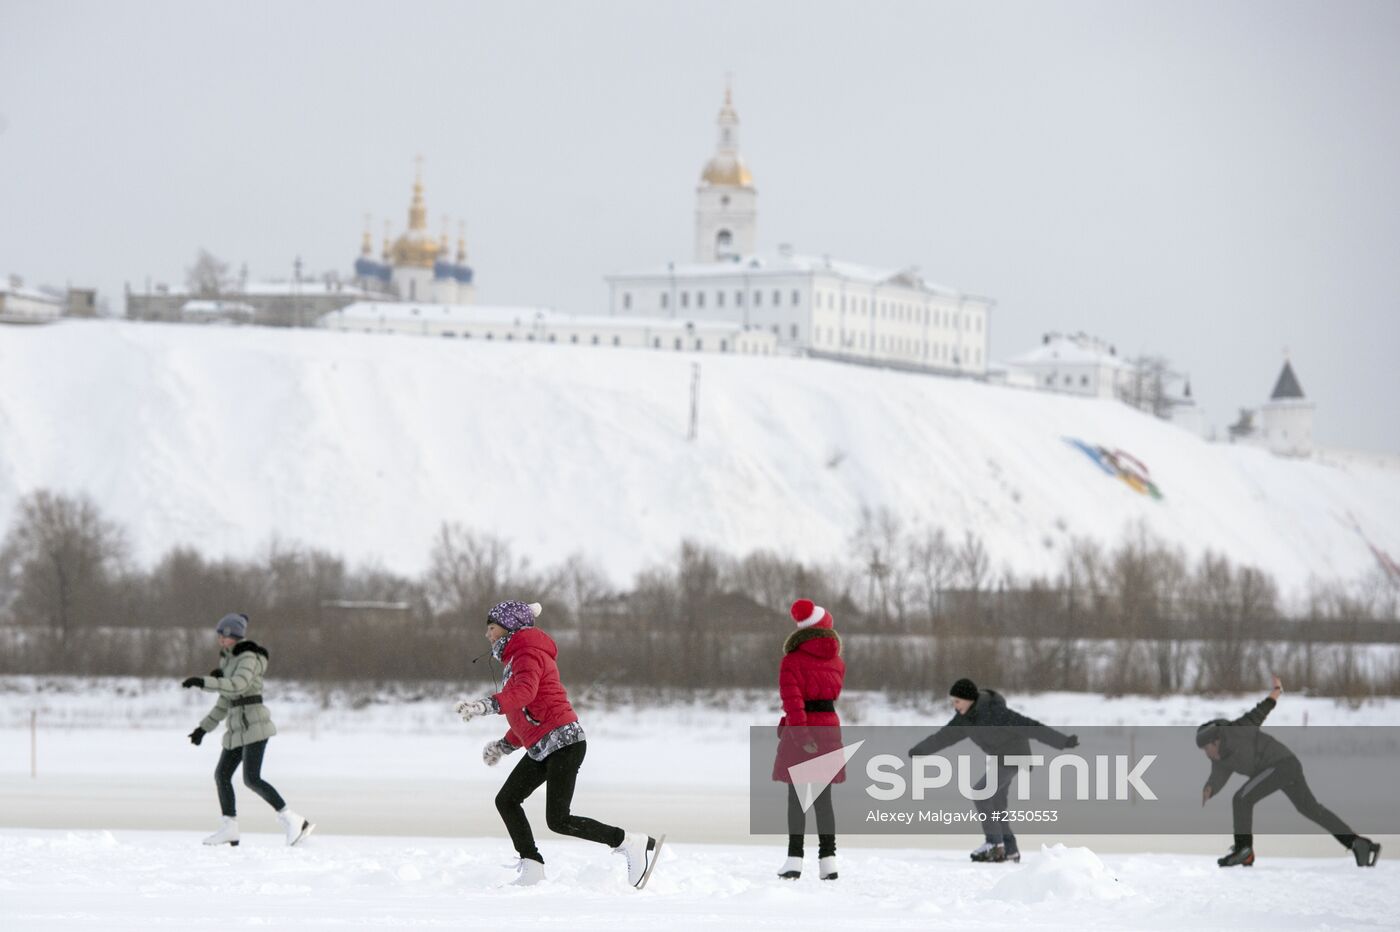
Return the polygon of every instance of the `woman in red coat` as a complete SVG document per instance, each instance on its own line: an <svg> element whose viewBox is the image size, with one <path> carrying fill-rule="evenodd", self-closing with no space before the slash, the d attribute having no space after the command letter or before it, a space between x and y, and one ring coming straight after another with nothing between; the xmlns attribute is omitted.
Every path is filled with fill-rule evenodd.
<svg viewBox="0 0 1400 932"><path fill-rule="evenodd" d="M488 614L486 633L493 656L504 664L502 690L484 699L460 701L455 708L465 722L484 715L503 714L509 726L503 738L489 741L482 753L485 764L495 766L503 757L523 747L527 751L508 778L494 801L520 857L516 885L531 885L545 879L543 862L522 804L541 784L546 786L546 823L552 831L611 846L627 860L629 884L640 889L649 878L662 842L643 833L631 833L570 812L576 779L587 749L585 734L559 677L556 642L533 624L542 610L541 604L510 601L498 603Z"/></svg>
<svg viewBox="0 0 1400 932"><path fill-rule="evenodd" d="M787 812L789 833L788 857L778 875L786 880L801 877L806 817L788 769L809 759L841 749L840 721L834 706L843 688L845 665L841 657L841 640L834 630L832 614L807 599L798 599L791 607L791 615L798 628L787 637L779 672L779 689L784 713L778 727L780 739L772 779L789 784ZM819 843L819 874L822 880L837 880L835 827L830 785L826 786L814 801ZM844 782L844 769L831 782Z"/></svg>

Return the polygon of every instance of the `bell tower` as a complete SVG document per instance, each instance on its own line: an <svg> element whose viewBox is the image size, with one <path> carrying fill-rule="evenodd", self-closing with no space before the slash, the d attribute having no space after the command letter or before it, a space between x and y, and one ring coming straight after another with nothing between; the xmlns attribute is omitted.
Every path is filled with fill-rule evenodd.
<svg viewBox="0 0 1400 932"><path fill-rule="evenodd" d="M705 165L697 192L695 260L702 263L733 261L754 252L756 244L756 192L751 174L738 153L738 117L733 107L731 87L726 86L724 102L717 119L718 139L715 153Z"/></svg>

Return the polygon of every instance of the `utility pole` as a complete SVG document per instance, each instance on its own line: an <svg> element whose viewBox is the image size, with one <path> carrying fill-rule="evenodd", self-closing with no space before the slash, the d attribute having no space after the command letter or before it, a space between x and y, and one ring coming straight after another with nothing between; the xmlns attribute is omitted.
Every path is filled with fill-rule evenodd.
<svg viewBox="0 0 1400 932"><path fill-rule="evenodd" d="M694 442L698 436L698 393L700 378L700 363L692 363L691 401L688 440Z"/></svg>

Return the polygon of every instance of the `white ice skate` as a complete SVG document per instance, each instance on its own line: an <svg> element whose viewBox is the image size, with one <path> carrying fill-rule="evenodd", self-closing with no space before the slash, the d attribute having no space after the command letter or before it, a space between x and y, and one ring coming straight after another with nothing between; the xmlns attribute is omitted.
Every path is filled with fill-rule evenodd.
<svg viewBox="0 0 1400 932"><path fill-rule="evenodd" d="M838 875L836 861L836 856L832 856L819 858L819 875L821 880L833 880L838 879Z"/></svg>
<svg viewBox="0 0 1400 932"><path fill-rule="evenodd" d="M655 838L639 833L626 833L623 844L613 849L614 853L623 854L627 862L628 874L628 882L637 889L642 889L646 884L655 866L657 857L666 837Z"/></svg>
<svg viewBox="0 0 1400 932"><path fill-rule="evenodd" d="M203 839L203 845L220 845L227 844L233 846L239 846L239 831L236 817L223 816L221 820L220 828L214 833Z"/></svg>
<svg viewBox="0 0 1400 932"><path fill-rule="evenodd" d="M798 857L790 856L787 857L778 873L779 879L792 880L800 879L803 865L803 859Z"/></svg>
<svg viewBox="0 0 1400 932"><path fill-rule="evenodd" d="M544 866L541 862L523 857L518 863L516 869L519 876L509 885L522 886L530 886L538 884L546 879Z"/></svg>
<svg viewBox="0 0 1400 932"><path fill-rule="evenodd" d="M285 832L287 846L294 846L311 834L316 826L288 808L285 808L277 813L277 818Z"/></svg>

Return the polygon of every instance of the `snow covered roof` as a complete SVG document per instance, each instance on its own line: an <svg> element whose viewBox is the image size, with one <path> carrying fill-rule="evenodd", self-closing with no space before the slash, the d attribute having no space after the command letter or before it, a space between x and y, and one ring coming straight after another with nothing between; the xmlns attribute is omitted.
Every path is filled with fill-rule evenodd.
<svg viewBox="0 0 1400 932"><path fill-rule="evenodd" d="M1035 348L1009 360L1010 365L1036 365L1057 364L1096 365L1105 367L1127 369L1132 367L1120 357L1070 337L1054 336Z"/></svg>
<svg viewBox="0 0 1400 932"><path fill-rule="evenodd" d="M17 276L9 275L0 275L0 294L7 294L19 297L56 304L62 304L65 300L62 294L47 289L26 287L12 283L20 280Z"/></svg>
<svg viewBox="0 0 1400 932"><path fill-rule="evenodd" d="M1270 397L1270 401L1297 399L1301 399L1305 397L1300 385L1291 367L1291 363L1286 360Z"/></svg>
<svg viewBox="0 0 1400 932"><path fill-rule="evenodd" d="M692 320L664 317L652 317L567 314L552 309L528 306L451 305L402 302L357 302L322 315L318 320L322 325L334 321L363 321L369 323L384 321L427 321L465 325L485 325L518 326L531 323L546 325L609 328L625 327L694 332L728 333L743 327L730 321Z"/></svg>
<svg viewBox="0 0 1400 932"><path fill-rule="evenodd" d="M241 288L231 288L227 294L232 298L247 296L262 297L291 296L341 295L373 297L376 293L363 290L353 285L337 282L328 283L320 280L309 280L297 282L281 281L249 282ZM193 296L188 288L169 288L161 293L173 296Z"/></svg>
<svg viewBox="0 0 1400 932"><path fill-rule="evenodd" d="M645 269L624 271L608 276L609 280L656 277L673 275L679 278L726 278L741 274L757 275L826 274L865 284L903 285L910 288L953 298L973 297L953 288L924 280L916 267L890 268L872 266L819 256L796 254L746 256L725 262L676 264Z"/></svg>

